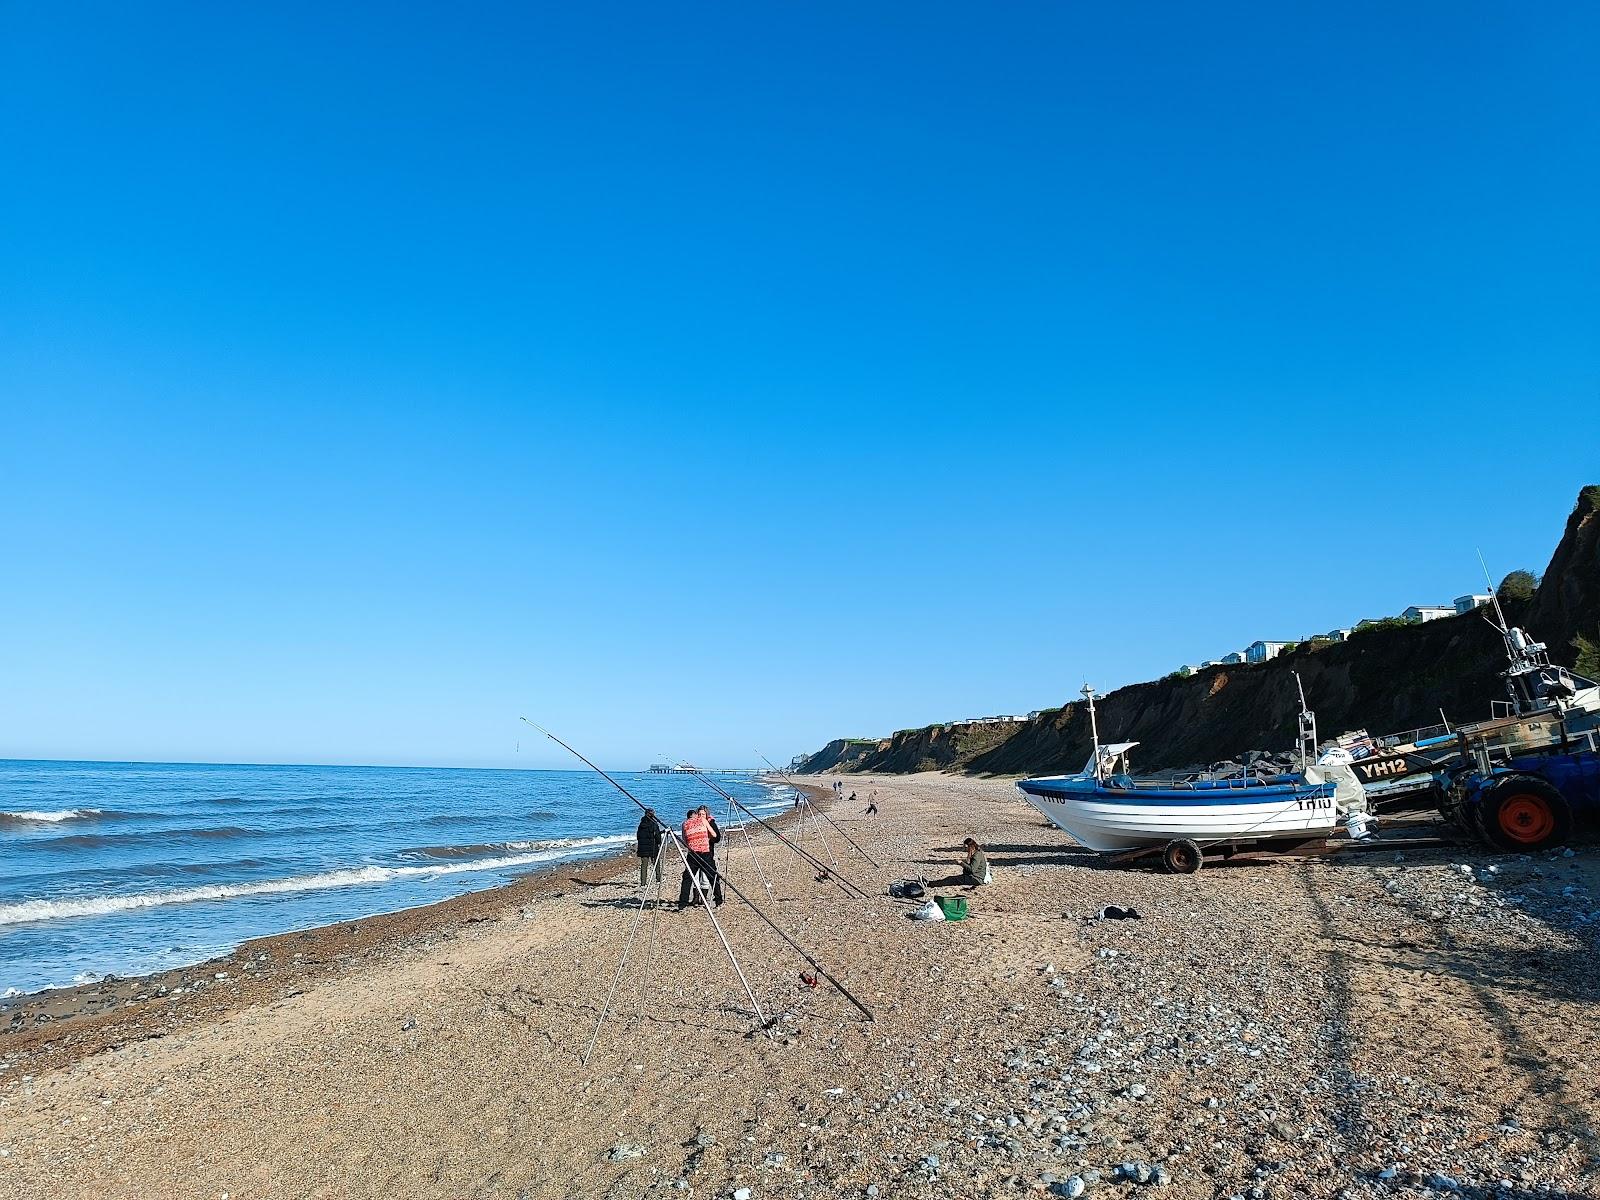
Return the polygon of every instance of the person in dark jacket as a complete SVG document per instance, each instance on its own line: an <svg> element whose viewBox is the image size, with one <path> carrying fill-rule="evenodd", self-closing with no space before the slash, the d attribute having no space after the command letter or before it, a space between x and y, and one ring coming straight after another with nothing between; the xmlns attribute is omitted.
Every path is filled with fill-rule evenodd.
<svg viewBox="0 0 1600 1200"><path fill-rule="evenodd" d="M662 880L661 857L666 829L652 808L647 808L637 828L636 835L636 854L639 860L639 881L641 887L647 886L652 863L654 867L654 878L658 883Z"/></svg>
<svg viewBox="0 0 1600 1200"><path fill-rule="evenodd" d="M708 858L715 906L721 906L724 902L724 893L721 870L717 861L717 849L724 836L716 819L707 805L702 805L698 811L709 825L711 836L711 844Z"/></svg>

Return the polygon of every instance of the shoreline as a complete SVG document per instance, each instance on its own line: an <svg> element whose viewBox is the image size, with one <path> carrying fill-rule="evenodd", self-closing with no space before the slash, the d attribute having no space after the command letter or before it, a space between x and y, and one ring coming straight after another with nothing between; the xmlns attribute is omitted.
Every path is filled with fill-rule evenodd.
<svg viewBox="0 0 1600 1200"><path fill-rule="evenodd" d="M506 881L439 900L243 941L230 952L181 967L36 990L0 1000L0 1095L26 1076L66 1066L107 1050L166 1036L181 1029L302 994L308 986L371 962L392 957L392 951L425 949L452 940L470 926L499 920L511 910L599 886L638 861L631 849L564 860L537 867ZM815 807L826 810L833 800L832 788L779 781L780 785L806 791ZM793 816L793 807L761 818L781 830Z"/></svg>
<svg viewBox="0 0 1600 1200"><path fill-rule="evenodd" d="M880 803L877 816L837 803L830 814L879 866L840 854L838 869L867 893L853 900L767 836L725 842L731 878L769 886L759 912L731 900L714 914L650 905L625 854L397 914L249 944L270 957L160 1006L178 1015L140 1033L141 1004L71 1021L0 1075L0 1191L19 1200L71 1200L108 1195L340 1196L566 1200L574 1196L811 1200L820 1195L939 1200L995 1195L1130 1195L1150 1183L1183 1200L1250 1194L1367 1200L1414 1194L1589 1195L1599 1174L1600 1091L1593 1086L1587 1048L1600 1037L1600 846L1530 857L1451 847L1323 859L1241 855L1187 877L1116 866L1074 844L1001 782L934 774L842 780ZM947 874L968 835L988 850L994 884L965 891L972 911L962 922L917 922L886 890L895 877ZM821 831L797 820L787 832L810 850ZM804 785L822 800L834 776ZM1113 903L1139 919L1103 919Z"/></svg>

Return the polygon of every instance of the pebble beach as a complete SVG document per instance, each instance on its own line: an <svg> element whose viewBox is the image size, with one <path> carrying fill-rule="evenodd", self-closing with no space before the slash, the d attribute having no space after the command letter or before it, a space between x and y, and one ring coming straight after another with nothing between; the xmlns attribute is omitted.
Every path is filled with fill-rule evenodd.
<svg viewBox="0 0 1600 1200"><path fill-rule="evenodd" d="M423 1197L909 1197L1146 1195L1207 1198L1594 1195L1600 1156L1600 1087L1589 1066L1600 1029L1594 943L1600 924L1600 859L1590 847L1527 858L1445 848L1302 858L1241 858L1183 877L1106 866L1041 819L1007 781L916 775L842 780L861 800L829 812L880 866L871 866L830 829L802 834L814 854L830 851L870 898L852 900L764 834L729 839L729 879L873 1012L870 1022L733 896L717 915L771 1028L762 1031L703 911L641 910L634 861L624 857L565 866L438 905L249 943L227 958L167 975L18 998L0 1011L0 1196ZM918 923L885 890L897 878L950 875L965 835L985 845L996 882L972 893L966 922ZM1137 919L1101 919L1107 904L1137 911Z"/></svg>

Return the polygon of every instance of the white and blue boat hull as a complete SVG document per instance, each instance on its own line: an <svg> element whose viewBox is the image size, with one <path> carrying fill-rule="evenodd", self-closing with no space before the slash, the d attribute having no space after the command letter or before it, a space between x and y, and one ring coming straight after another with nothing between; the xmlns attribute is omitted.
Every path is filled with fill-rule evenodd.
<svg viewBox="0 0 1600 1200"><path fill-rule="evenodd" d="M1203 785L1192 788L1113 787L1077 776L1021 780L1017 785L1026 801L1087 849L1105 852L1139 849L1186 838L1201 843L1315 839L1333 832L1339 819L1334 783L1303 781L1245 786Z"/></svg>

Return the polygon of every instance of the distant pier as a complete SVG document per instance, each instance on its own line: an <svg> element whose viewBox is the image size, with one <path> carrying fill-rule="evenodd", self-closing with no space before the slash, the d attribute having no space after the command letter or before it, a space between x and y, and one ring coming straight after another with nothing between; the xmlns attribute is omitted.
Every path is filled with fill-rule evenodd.
<svg viewBox="0 0 1600 1200"><path fill-rule="evenodd" d="M687 763L679 763L674 765L664 764L652 764L648 769L650 773L663 774L747 775L758 775L766 773L767 768L706 768Z"/></svg>

